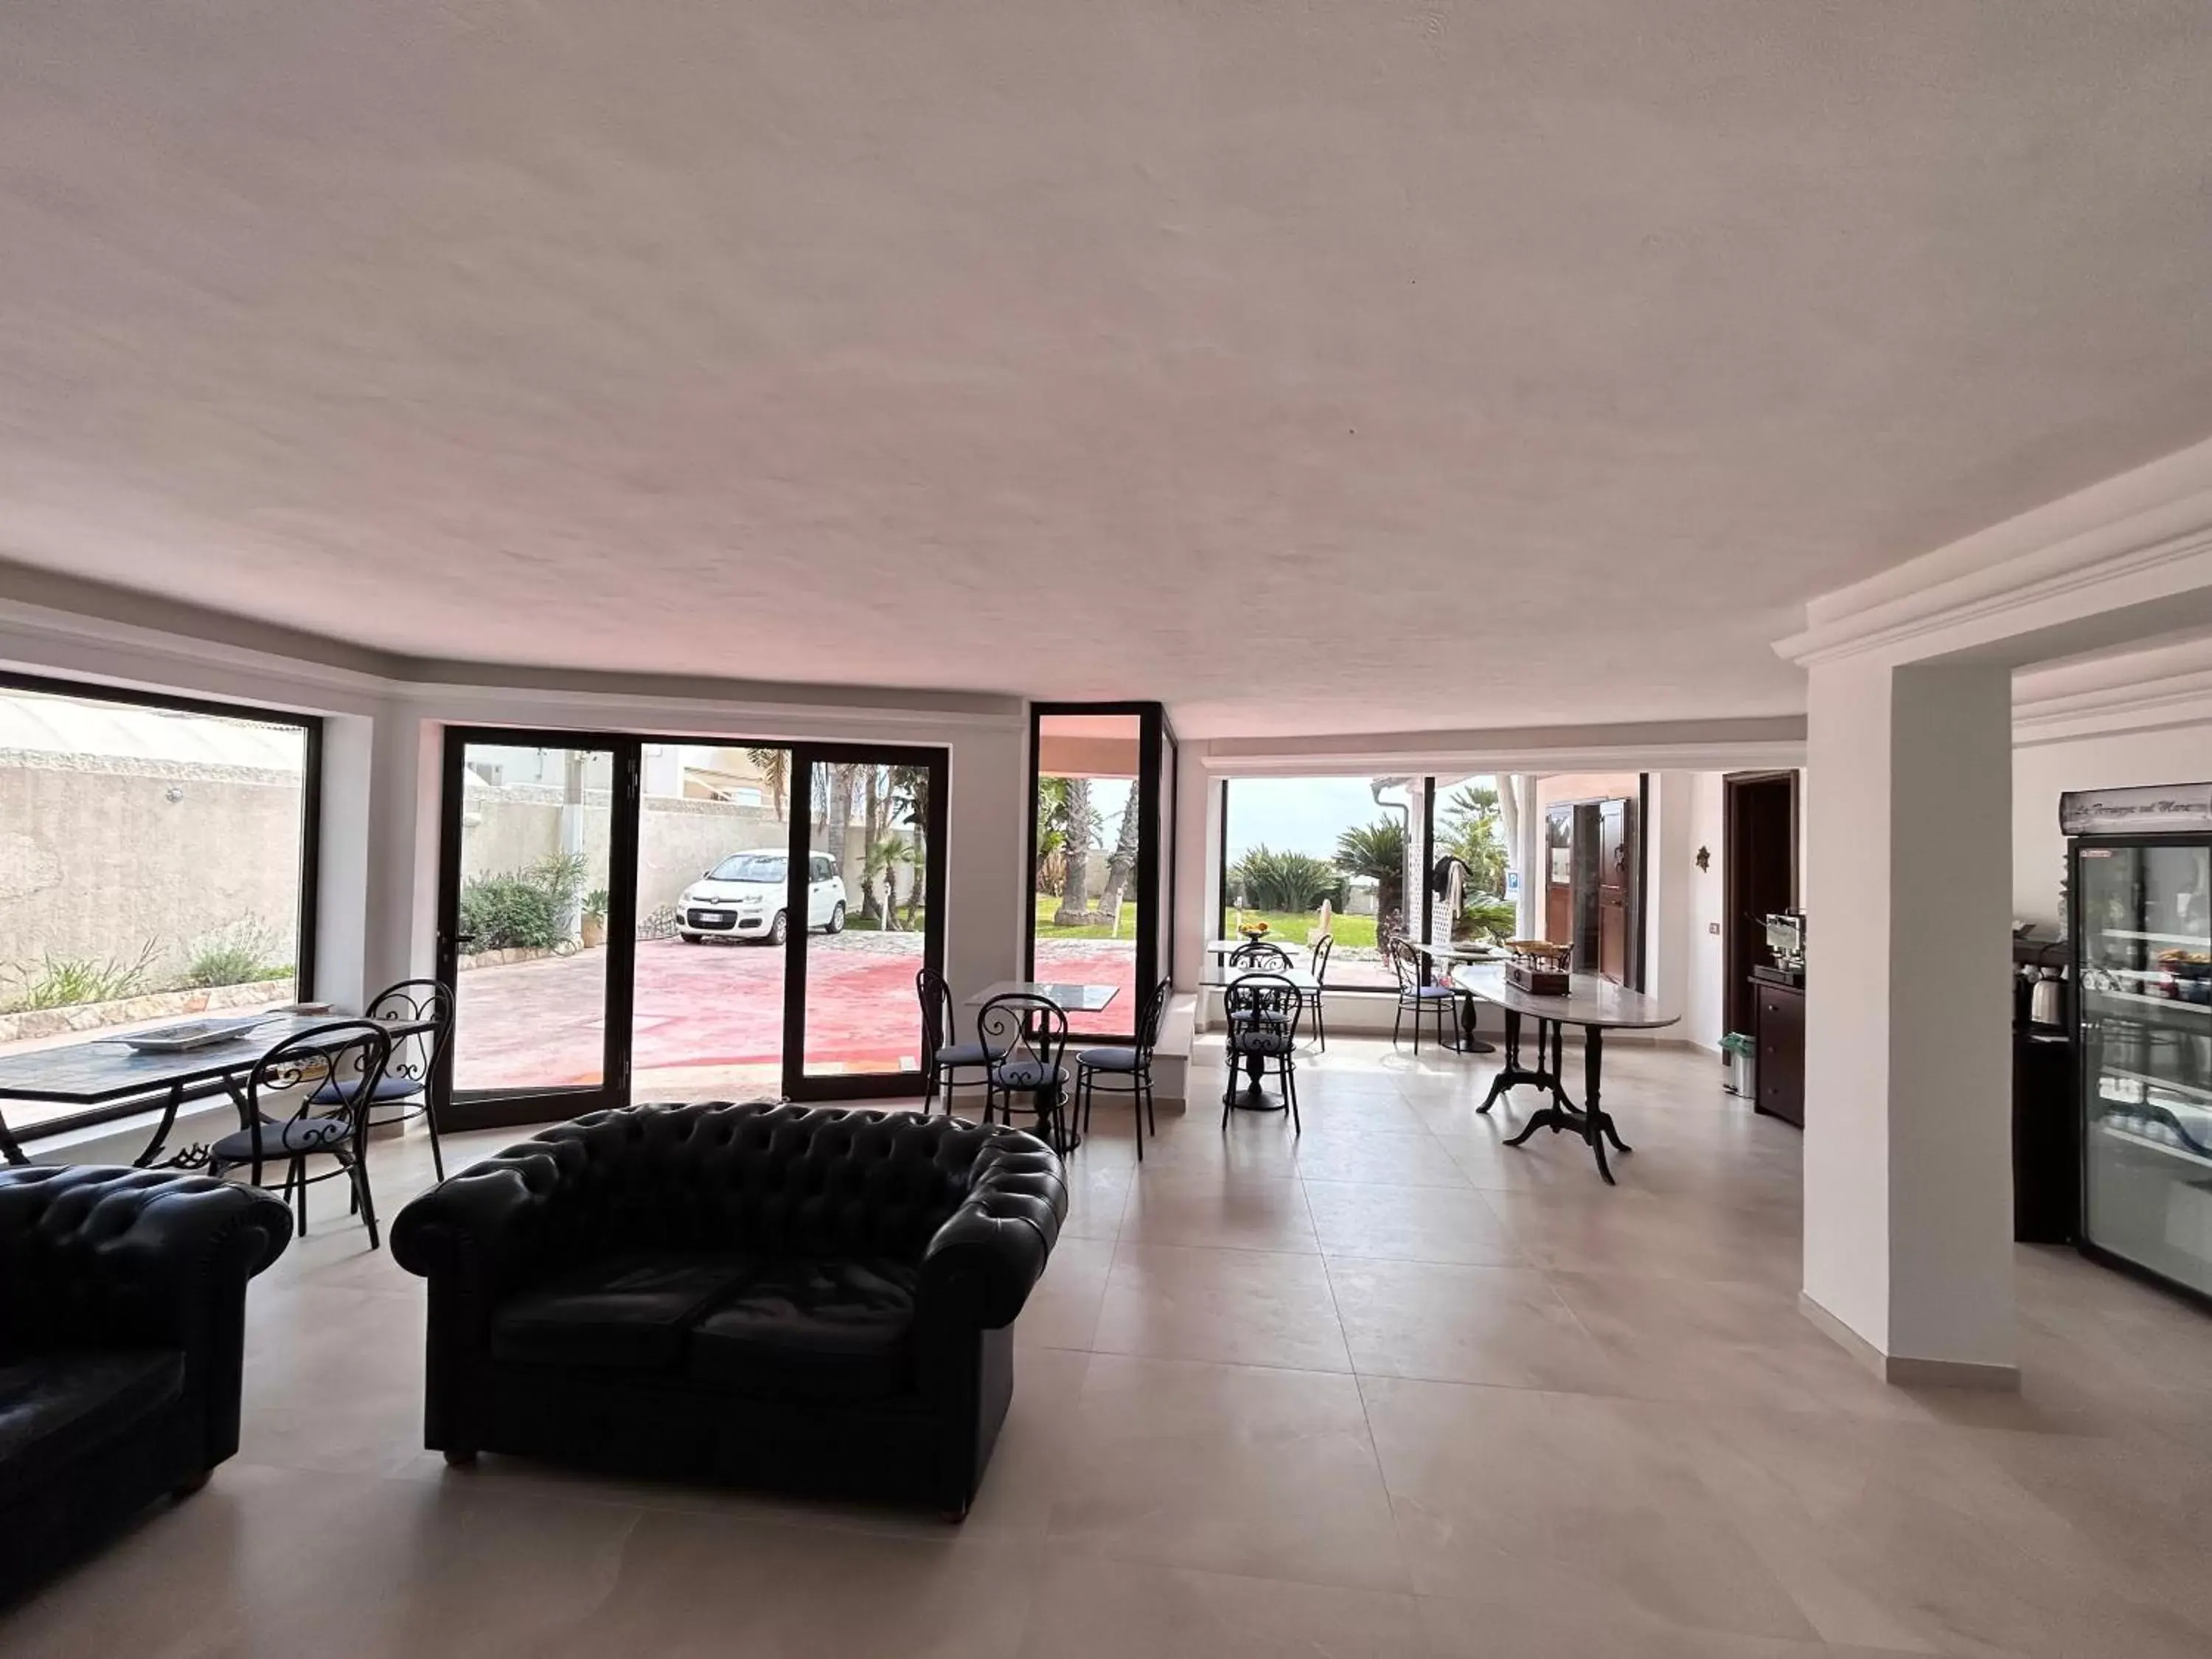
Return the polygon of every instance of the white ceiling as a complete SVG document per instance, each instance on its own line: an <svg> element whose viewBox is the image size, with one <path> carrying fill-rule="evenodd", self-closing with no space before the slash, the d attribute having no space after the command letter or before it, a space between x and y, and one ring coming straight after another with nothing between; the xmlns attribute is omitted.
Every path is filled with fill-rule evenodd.
<svg viewBox="0 0 2212 1659"><path fill-rule="evenodd" d="M2202 2L1650 0L1051 1L916 4L885 1L214 0L190 6L27 0L0 9L0 556L427 657L1167 701L1190 736L1787 713L1802 686L1768 648L1806 599L2212 432L2212 35Z"/></svg>

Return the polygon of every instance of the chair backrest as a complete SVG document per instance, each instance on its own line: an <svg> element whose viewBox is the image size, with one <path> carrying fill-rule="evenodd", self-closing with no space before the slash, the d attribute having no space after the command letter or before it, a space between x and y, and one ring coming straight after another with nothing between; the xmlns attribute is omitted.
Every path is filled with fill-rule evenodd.
<svg viewBox="0 0 2212 1659"><path fill-rule="evenodd" d="M1148 1062L1161 1035L1166 1007L1171 994L1171 981L1164 977L1159 981L1141 1012L1137 1034L1137 1048Z"/></svg>
<svg viewBox="0 0 2212 1659"><path fill-rule="evenodd" d="M1393 941L1387 951L1401 993L1407 994L1417 993L1423 984L1423 972L1419 954L1407 943L1401 939Z"/></svg>
<svg viewBox="0 0 2212 1659"><path fill-rule="evenodd" d="M941 972L925 966L915 975L916 994L921 1011L923 1036L923 1070L929 1070L938 1049L945 1046L953 1028L953 1012L949 987Z"/></svg>
<svg viewBox="0 0 2212 1659"><path fill-rule="evenodd" d="M1305 1000L1296 983L1279 975L1255 971L1243 975L1229 985L1224 1000L1232 1044L1240 1025L1262 1024L1284 1030L1294 1043Z"/></svg>
<svg viewBox="0 0 2212 1659"><path fill-rule="evenodd" d="M1324 933L1313 942L1311 970L1317 984L1325 984L1326 974L1334 947L1333 935Z"/></svg>
<svg viewBox="0 0 2212 1659"><path fill-rule="evenodd" d="M1231 968L1247 968L1279 970L1291 966L1288 952L1279 946L1267 941L1253 941L1240 946L1231 953L1229 962Z"/></svg>
<svg viewBox="0 0 2212 1659"><path fill-rule="evenodd" d="M333 1127L310 1151L357 1143L366 1132L368 1111L390 1060L392 1043L385 1022L364 1018L335 1021L288 1037L265 1052L247 1078L246 1120L260 1157L262 1129L289 1119L328 1120ZM272 1156L280 1141L272 1134L267 1146Z"/></svg>
<svg viewBox="0 0 2212 1659"><path fill-rule="evenodd" d="M366 1018L386 1023L432 1022L430 1030L394 1038L385 1075L402 1079L418 1086L427 1087L453 1035L457 1000L453 988L435 979L423 978L399 981L382 991L365 1009Z"/></svg>
<svg viewBox="0 0 2212 1659"><path fill-rule="evenodd" d="M977 1012L977 1035L987 1052L999 1057L997 1064L1038 1061L1048 1075L1060 1066L1068 1041L1069 1024L1066 1011L1049 999L1032 993L1006 993L985 1001Z"/></svg>

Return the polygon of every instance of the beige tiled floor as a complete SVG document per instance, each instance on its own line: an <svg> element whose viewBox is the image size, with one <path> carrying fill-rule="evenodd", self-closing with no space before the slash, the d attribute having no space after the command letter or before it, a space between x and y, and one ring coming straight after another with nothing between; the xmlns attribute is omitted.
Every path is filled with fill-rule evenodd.
<svg viewBox="0 0 2212 1659"><path fill-rule="evenodd" d="M2020 1252L2026 1388L2018 1397L1905 1392L1877 1384L1796 1312L1799 1139L1723 1096L1711 1063L1682 1052L1616 1048L1607 1091L1637 1151L1609 1192L1565 1138L1504 1149L1514 1121L1479 1118L1484 1063L1344 1040L1302 1066L1306 1127L1241 1115L1224 1134L1206 1103L1163 1121L1139 1171L1125 1110L1102 1109L1092 1143L1075 1156L1072 1223L1021 1322L1018 1399L975 1513L957 1530L927 1516L602 1479L497 1459L459 1474L419 1448L422 1288L333 1217L254 1287L244 1451L195 1499L154 1512L114 1547L0 1621L9 1659L65 1655L544 1656L639 1654L1115 1656L1685 1656L1920 1653L2148 1658L2212 1651L2212 1321L2057 1250ZM389 1210L428 1178L423 1148L384 1148L376 1173Z"/></svg>

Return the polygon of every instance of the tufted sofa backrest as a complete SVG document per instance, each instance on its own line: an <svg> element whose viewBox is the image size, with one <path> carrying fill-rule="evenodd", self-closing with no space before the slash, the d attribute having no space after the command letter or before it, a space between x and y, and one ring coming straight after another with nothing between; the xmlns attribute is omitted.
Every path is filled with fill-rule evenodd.
<svg viewBox="0 0 2212 1659"><path fill-rule="evenodd" d="M725 1250L779 1256L882 1256L916 1261L935 1231L965 1199L978 1162L1011 1154L1028 1141L1009 1131L908 1113L760 1103L639 1106L597 1113L557 1126L477 1167L512 1166L545 1201L532 1227L539 1250L573 1261L627 1249Z"/></svg>

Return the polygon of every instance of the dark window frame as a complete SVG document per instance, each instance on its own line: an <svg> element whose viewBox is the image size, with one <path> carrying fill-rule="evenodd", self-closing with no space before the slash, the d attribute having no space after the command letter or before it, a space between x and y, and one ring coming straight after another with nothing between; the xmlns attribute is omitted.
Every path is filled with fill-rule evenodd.
<svg viewBox="0 0 2212 1659"><path fill-rule="evenodd" d="M299 728L304 738L295 994L296 1001L311 1001L314 996L319 891L324 717L253 703L104 684L99 682L0 670L0 691L19 691ZM27 1145L46 1137L125 1119L160 1107L158 1100L139 1097L101 1106L17 1130L16 1140Z"/></svg>

